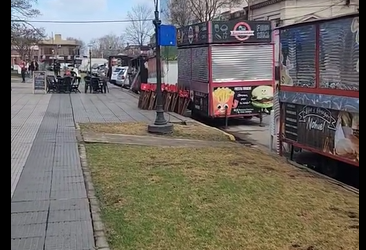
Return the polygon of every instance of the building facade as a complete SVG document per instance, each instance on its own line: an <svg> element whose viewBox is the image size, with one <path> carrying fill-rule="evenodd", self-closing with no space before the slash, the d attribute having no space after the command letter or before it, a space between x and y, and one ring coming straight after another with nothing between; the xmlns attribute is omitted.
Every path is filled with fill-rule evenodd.
<svg viewBox="0 0 366 250"><path fill-rule="evenodd" d="M25 59L29 60L33 60L33 59L41 61L45 61L49 63L56 59L62 62L72 62L75 58L79 56L79 46L78 41L72 40L62 39L61 34L55 34L55 36L49 39L46 39L40 42L38 45L32 46L31 45L29 55ZM19 54L14 47L11 50L11 65L18 64L21 59Z"/></svg>
<svg viewBox="0 0 366 250"><path fill-rule="evenodd" d="M248 14L248 18L251 20L272 20L277 26L282 25L287 25L315 19L327 18L352 13L357 12L359 5L359 0L349 0L349 4L347 0L291 0L249 0L249 6L245 7Z"/></svg>
<svg viewBox="0 0 366 250"><path fill-rule="evenodd" d="M67 62L72 62L75 56L79 56L79 45L77 41L76 40L72 40L62 39L62 38L61 34L55 34L55 36L49 39L43 40L39 45L39 55L42 60L49 61L56 59L60 61Z"/></svg>
<svg viewBox="0 0 366 250"><path fill-rule="evenodd" d="M359 8L359 0L321 0L323 1L315 0L248 0L248 5L244 8L249 20L271 20L274 27L275 27L308 21L316 19L330 18L331 17L357 12ZM275 44L275 54L276 66L279 66L279 38L277 30L273 31L273 40Z"/></svg>

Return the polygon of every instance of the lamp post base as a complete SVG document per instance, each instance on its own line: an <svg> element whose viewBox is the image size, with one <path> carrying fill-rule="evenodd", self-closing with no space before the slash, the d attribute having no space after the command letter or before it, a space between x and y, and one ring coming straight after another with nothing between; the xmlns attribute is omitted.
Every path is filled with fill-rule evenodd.
<svg viewBox="0 0 366 250"><path fill-rule="evenodd" d="M173 124L169 123L167 123L162 125L158 125L152 124L148 125L148 132L154 134L171 134L173 131Z"/></svg>

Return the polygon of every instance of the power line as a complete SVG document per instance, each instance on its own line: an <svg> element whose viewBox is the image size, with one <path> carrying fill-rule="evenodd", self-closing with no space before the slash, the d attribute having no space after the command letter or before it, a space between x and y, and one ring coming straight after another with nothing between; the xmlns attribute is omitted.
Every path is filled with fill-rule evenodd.
<svg viewBox="0 0 366 250"><path fill-rule="evenodd" d="M77 21L75 20L71 21L51 20L12 20L12 22L18 22L37 23L41 23L60 24L88 24L107 23L119 23L138 22L152 21L155 19L133 19L129 20L93 20Z"/></svg>

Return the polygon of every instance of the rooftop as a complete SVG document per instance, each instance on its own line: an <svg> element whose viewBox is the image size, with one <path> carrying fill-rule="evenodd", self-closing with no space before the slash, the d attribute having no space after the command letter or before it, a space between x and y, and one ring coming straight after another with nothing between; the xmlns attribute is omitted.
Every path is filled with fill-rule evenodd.
<svg viewBox="0 0 366 250"><path fill-rule="evenodd" d="M78 44L76 40L74 40L62 39L62 38L61 34L55 34L55 36L51 38L43 40L41 43L41 44L46 45L62 45L77 46Z"/></svg>

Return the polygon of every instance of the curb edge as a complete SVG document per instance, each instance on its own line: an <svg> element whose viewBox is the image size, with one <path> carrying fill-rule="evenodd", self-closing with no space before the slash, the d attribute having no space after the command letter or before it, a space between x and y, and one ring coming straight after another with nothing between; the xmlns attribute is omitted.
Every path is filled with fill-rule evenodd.
<svg viewBox="0 0 366 250"><path fill-rule="evenodd" d="M223 134L227 137L228 137L229 140L233 142L236 142L236 140L235 136L227 132L215 127L207 125L201 122L194 120L194 122L198 123L200 125L208 128L213 129L217 131L218 131Z"/></svg>
<svg viewBox="0 0 366 250"><path fill-rule="evenodd" d="M105 228L104 224L101 219L99 203L96 197L91 175L88 165L87 161L85 145L79 141L78 146L80 161L83 173L89 204L90 213L92 221L94 238L95 245L95 249L106 250L110 250L105 233ZM80 139L80 126L76 123L76 127L77 135Z"/></svg>

